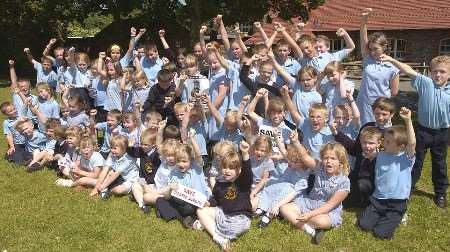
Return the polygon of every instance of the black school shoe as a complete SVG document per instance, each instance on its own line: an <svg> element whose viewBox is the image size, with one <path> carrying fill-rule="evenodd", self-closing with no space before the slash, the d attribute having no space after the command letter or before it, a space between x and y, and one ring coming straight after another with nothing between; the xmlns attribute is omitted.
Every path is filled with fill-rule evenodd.
<svg viewBox="0 0 450 252"><path fill-rule="evenodd" d="M323 238L325 234L325 230L320 229L316 229L315 232L315 234L313 238L313 243L317 245L320 244L320 243Z"/></svg>
<svg viewBox="0 0 450 252"><path fill-rule="evenodd" d="M446 195L435 195L434 199L434 203L440 208L447 208L448 204L447 200Z"/></svg>
<svg viewBox="0 0 450 252"><path fill-rule="evenodd" d="M194 221L194 219L190 216L185 216L187 217L182 217L182 221L181 221L184 228L189 229L191 229L193 225Z"/></svg>
<svg viewBox="0 0 450 252"><path fill-rule="evenodd" d="M149 214L151 210L151 206L147 205L143 205L141 208L144 214Z"/></svg>
<svg viewBox="0 0 450 252"><path fill-rule="evenodd" d="M27 167L26 171L29 173L31 173L39 170L43 168L40 164L36 162L37 163L33 163L31 166Z"/></svg>
<svg viewBox="0 0 450 252"><path fill-rule="evenodd" d="M269 216L264 215L263 216L259 222L257 223L257 227L259 228L263 228L267 227L270 223L271 222L271 218L267 217Z"/></svg>

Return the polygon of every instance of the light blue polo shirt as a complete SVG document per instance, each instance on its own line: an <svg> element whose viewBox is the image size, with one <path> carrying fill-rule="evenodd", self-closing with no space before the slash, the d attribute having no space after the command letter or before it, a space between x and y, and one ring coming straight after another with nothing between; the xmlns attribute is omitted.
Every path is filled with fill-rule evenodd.
<svg viewBox="0 0 450 252"><path fill-rule="evenodd" d="M158 58L156 61L152 61L147 57L143 57L141 60L141 65L143 70L149 81L156 82L158 73L162 68L163 64L162 60Z"/></svg>
<svg viewBox="0 0 450 252"><path fill-rule="evenodd" d="M378 199L408 199L410 194L411 182L411 171L415 161L415 156L409 158L406 152L402 152L396 155L389 154L383 151L378 153L375 168L375 189L372 196Z"/></svg>
<svg viewBox="0 0 450 252"><path fill-rule="evenodd" d="M300 63L301 67L308 66L306 65L311 66L315 68L318 72L322 72L328 63L332 62L333 61L341 61L347 57L348 55L348 50L346 49L342 49L344 50L337 51L333 53L328 52L319 54L320 55L312 58L302 57L304 58L299 58L298 61Z"/></svg>
<svg viewBox="0 0 450 252"><path fill-rule="evenodd" d="M322 103L322 97L318 92L314 90L308 91L304 91L300 88L298 88L295 92L292 98L293 101L297 109L302 115L305 118L309 118L309 110L312 104L317 103Z"/></svg>
<svg viewBox="0 0 450 252"><path fill-rule="evenodd" d="M41 63L34 61L33 65L37 73L37 83L41 82L45 82L49 84L52 88L54 90L56 89L58 81L58 77L56 73L52 70L48 71L44 71Z"/></svg>
<svg viewBox="0 0 450 252"><path fill-rule="evenodd" d="M277 57L277 61L283 68L285 70L293 77L296 79L297 79L298 73L301 68L301 64L295 59L291 57L288 57L285 62L281 62ZM276 78L276 83L279 85L283 85L285 81L284 80L281 75L277 75Z"/></svg>
<svg viewBox="0 0 450 252"><path fill-rule="evenodd" d="M311 122L308 120L302 120L298 125L298 129L302 130L303 136L303 144L307 149L311 151L312 157L317 160L320 160L320 149L322 145L335 141L334 137L327 123L320 131L316 132L312 130L311 126Z"/></svg>
<svg viewBox="0 0 450 252"><path fill-rule="evenodd" d="M448 128L450 127L450 81L444 87L440 87L434 83L432 79L423 75L418 74L415 79L411 81L411 85L418 93L418 120L421 125L425 127L433 129Z"/></svg>
<svg viewBox="0 0 450 252"><path fill-rule="evenodd" d="M230 100L229 109L238 109L243 97L247 95L251 95L250 91L246 86L241 83L240 78L240 71L241 67L238 63L228 60L227 61L229 67L226 72L227 76L227 77L230 81L230 94L229 92Z"/></svg>
<svg viewBox="0 0 450 252"><path fill-rule="evenodd" d="M25 142L25 137L18 132L14 127L14 125L17 121L17 118L11 119L8 118L3 121L3 131L4 135L6 135L11 134L13 138L13 143L16 144L24 144Z"/></svg>

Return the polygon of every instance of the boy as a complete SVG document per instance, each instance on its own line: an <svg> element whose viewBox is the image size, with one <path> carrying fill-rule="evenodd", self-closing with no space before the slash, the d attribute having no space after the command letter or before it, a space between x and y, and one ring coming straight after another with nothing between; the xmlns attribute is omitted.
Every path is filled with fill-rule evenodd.
<svg viewBox="0 0 450 252"><path fill-rule="evenodd" d="M170 81L172 81L171 75L169 71L164 69L159 71L157 75L158 83L151 87L147 100L144 102L142 115L145 116L148 112L153 111L159 112L163 118L168 120L168 125L177 125L177 123L174 112L174 104L181 101L180 97L176 96L176 91L175 93L176 85Z"/></svg>
<svg viewBox="0 0 450 252"><path fill-rule="evenodd" d="M57 74L52 69L52 60L50 57L44 56L40 59L42 63L40 63L34 59L29 48L25 48L24 51L28 60L34 67L37 73L37 83L43 82L47 83L51 86L53 91L55 91L57 86L58 78Z"/></svg>
<svg viewBox="0 0 450 252"><path fill-rule="evenodd" d="M411 67L392 58L386 55L382 55L379 60L390 62L395 66L408 75L412 79L411 84L413 88L417 90L419 99L418 104L418 119L417 132L416 161L412 173L412 188L415 188L416 183L420 178L424 160L427 149L430 148L432 164L432 178L435 193L434 202L439 208L447 208L447 198L446 191L449 184L447 174L447 147L449 140L450 114L450 87L449 83L450 75L450 56L438 56L431 60L431 78L422 75L414 71Z"/></svg>
<svg viewBox="0 0 450 252"><path fill-rule="evenodd" d="M10 75L11 83L12 96L13 104L17 111L17 116L22 117L27 117L34 118L34 117L31 111L28 107L28 102L23 102L22 96L31 101L32 105L37 103L37 96L31 94L30 89L30 81L26 79L18 79L16 72L14 67L15 63L13 60L9 60ZM22 95L21 97L20 92Z"/></svg>
<svg viewBox="0 0 450 252"><path fill-rule="evenodd" d="M0 111L8 118L3 121L3 132L6 137L8 145L8 149L5 155L5 159L11 162L14 162L18 164L22 165L26 163L25 150L25 139L14 127L14 125L17 121L17 111L15 107L9 102L3 102L0 106Z"/></svg>
<svg viewBox="0 0 450 252"><path fill-rule="evenodd" d="M391 98L379 97L372 106L372 108L375 118L375 122L369 122L362 126L358 135L354 141L352 139L344 134L344 132L338 130L332 132L336 141L344 145L350 155L354 155L356 159L354 169L350 172L349 177L351 184L351 196L345 203L346 206L363 206L368 203L364 201L364 196L359 194L361 188L359 188L358 183L359 174L362 173L366 174L366 178L370 181L374 181L373 171L370 171L370 167L363 167L362 165L365 158L364 154L364 150L362 146L361 133L366 127L376 127L382 134L385 129L392 126L391 120L395 113L396 109L395 104ZM349 101L354 106L355 101L351 98ZM381 138L379 142L383 142ZM364 171L360 170L362 167Z"/></svg>
<svg viewBox="0 0 450 252"><path fill-rule="evenodd" d="M140 64L141 62L142 69L145 73L149 81L154 82L156 81L158 72L161 70L163 63L159 56L158 50L155 44L149 43L145 45L145 57L140 58Z"/></svg>
<svg viewBox="0 0 450 252"><path fill-rule="evenodd" d="M406 212L408 199L410 195L411 183L411 172L415 159L415 150L416 140L411 118L411 111L403 106L400 111L400 116L404 121L407 127L401 126L395 126L391 127L384 132L384 150L377 154L375 169L375 189L370 199L370 204L364 211L358 220L358 226L363 230L368 231L372 231L377 238L384 239L392 239L395 231L401 221L403 216Z"/></svg>
<svg viewBox="0 0 450 252"><path fill-rule="evenodd" d="M33 156L27 167L27 172L32 172L40 169L41 167L39 162L48 155L47 151L45 150L47 138L44 134L35 129L33 124L31 120L27 118L19 118L15 125L15 129L25 138L25 149L26 153L25 156L29 157Z"/></svg>

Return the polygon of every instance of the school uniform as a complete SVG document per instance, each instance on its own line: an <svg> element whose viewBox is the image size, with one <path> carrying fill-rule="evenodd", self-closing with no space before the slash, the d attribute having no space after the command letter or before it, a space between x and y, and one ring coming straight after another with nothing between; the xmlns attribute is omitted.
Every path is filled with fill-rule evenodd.
<svg viewBox="0 0 450 252"><path fill-rule="evenodd" d="M176 166L169 166L165 160L161 157L161 163L157 169L157 170L154 177L154 182L155 186L157 189L161 189L167 187L169 183L169 180L171 172L174 169L176 169Z"/></svg>
<svg viewBox="0 0 450 252"><path fill-rule="evenodd" d="M301 114L304 118L309 118L309 110L312 104L318 103L322 103L322 97L316 90L304 91L303 92L302 88L298 88L295 92L292 98L293 101L297 109Z"/></svg>
<svg viewBox="0 0 450 252"><path fill-rule="evenodd" d="M207 148L207 135L208 137L207 130L207 122L202 120L195 122L188 125L188 132L193 131L195 131L195 136L200 152L201 156L206 156L208 155Z"/></svg>
<svg viewBox="0 0 450 252"><path fill-rule="evenodd" d="M306 169L304 170L300 170L288 167L283 174L279 180L269 180L267 184L261 192L258 204L258 208L265 212L269 212L275 205L283 199L290 193L294 190L298 196L303 196L306 192L305 184L308 185L308 178L310 174L310 171Z"/></svg>
<svg viewBox="0 0 450 252"><path fill-rule="evenodd" d="M124 128L123 128L119 131L119 135L125 136L128 140L130 142L134 142L134 147L138 147L140 144L141 135L144 130L145 130L144 126L139 126L141 127L137 127L132 131L130 132L128 129Z"/></svg>
<svg viewBox="0 0 450 252"><path fill-rule="evenodd" d="M208 78L210 82L210 86L208 92L211 101L215 101L219 94L219 86L223 84L228 87L230 87L230 81L226 74L226 70L223 68L214 73L210 70ZM215 139L214 135L219 129L216 120L212 116L208 118L208 129L209 139L213 141L217 141L220 139ZM229 108L229 92L224 98L222 104L217 109L221 116L224 117L226 112Z"/></svg>
<svg viewBox="0 0 450 252"><path fill-rule="evenodd" d="M298 73L301 68L301 64L295 59L289 56L288 57L283 63L277 56L277 62L282 66L284 70L288 72L292 77L297 78ZM276 83L279 85L283 85L285 81L284 80L281 75L277 74L276 79Z"/></svg>
<svg viewBox="0 0 450 252"><path fill-rule="evenodd" d="M13 104L17 111L17 116L20 117L27 117L32 119L33 123L37 123L37 119L36 117L28 107L28 106L24 104L21 98L18 94L14 93L13 92L12 97ZM33 104L37 104L38 100L37 96L36 96L29 93L25 95L26 98L31 99L31 103Z"/></svg>
<svg viewBox="0 0 450 252"><path fill-rule="evenodd" d="M97 111L96 120L97 124L99 122L105 122L106 120L107 112L105 109L106 102L107 98L107 92L106 90L107 88L103 83L99 76L95 77L94 77L90 80L90 84L88 88L90 98L93 100L93 105Z"/></svg>
<svg viewBox="0 0 450 252"><path fill-rule="evenodd" d="M139 170L136 163L136 159L133 158L126 153L122 157L109 156L105 163L105 166L109 167L114 171L120 173L119 178L115 182L119 179L122 178L124 182L119 184L113 182L107 187L110 189L118 185L124 185L127 189L129 194L133 183L138 181L139 177Z"/></svg>
<svg viewBox="0 0 450 252"><path fill-rule="evenodd" d="M303 135L303 139L302 143L311 152L311 156L316 160L320 160L320 149L322 145L327 143L334 142L334 138L328 125L326 124L317 132L313 130L311 126L311 122L304 119L298 125L298 129L300 129Z"/></svg>
<svg viewBox="0 0 450 252"><path fill-rule="evenodd" d="M147 86L140 88L133 88L132 91L132 103L134 108L137 103L138 101L142 106L147 99L149 95L150 89L151 88L149 84L148 86Z"/></svg>
<svg viewBox="0 0 450 252"><path fill-rule="evenodd" d="M241 172L234 182L221 181L217 181L212 192L213 196L209 202L211 207L216 207L215 229L215 233L221 237L227 239L235 239L239 236L247 231L250 227L251 222L249 217L251 216L252 210L250 199L251 188L253 177L251 166L249 160L244 160L242 163L242 167Z"/></svg>
<svg viewBox="0 0 450 252"><path fill-rule="evenodd" d="M80 127L80 128L84 129L90 126L90 120L89 118L84 111L82 111L75 115L71 114L70 113L67 119L67 127L74 126Z"/></svg>
<svg viewBox="0 0 450 252"><path fill-rule="evenodd" d="M320 91L323 95L323 102L327 107L331 115L337 105L341 105L349 103L347 98L342 98L340 94L340 89L341 88L344 88L346 90L354 90L355 86L354 82L345 79L344 82L339 84L342 86L339 89L336 84L335 84L330 81L328 81L320 85Z"/></svg>
<svg viewBox="0 0 450 252"><path fill-rule="evenodd" d="M191 166L186 172L182 172L177 168L171 170L169 177L169 183L176 183L193 189L209 197L210 194L203 171L201 167L192 160ZM196 211L197 207L181 200L177 198L173 197L167 200L161 197L157 199L156 204L157 209L160 215L164 220L169 221L176 218L180 220L184 217L194 215Z"/></svg>
<svg viewBox="0 0 450 252"><path fill-rule="evenodd" d="M348 56L349 50L347 49L342 49L344 50L337 51L333 53L328 52L322 53L315 57L309 58L305 57L298 59L299 64L300 63L301 67L308 66L306 65L311 66L315 68L319 73L323 71L325 69L326 65L333 61L339 61L339 62L346 58Z"/></svg>
<svg viewBox="0 0 450 252"><path fill-rule="evenodd" d="M102 145L100 149L100 152L105 159L106 159L110 151L110 141L112 137L119 135L122 128L123 127L119 125L115 127L117 128L111 129L109 128L106 122L101 122L103 123L97 123L95 127L97 131L98 130L104 131L103 132L103 141Z"/></svg>
<svg viewBox="0 0 450 252"><path fill-rule="evenodd" d="M155 184L155 176L157 173L158 169L161 164L161 160L158 151L154 148L148 152L145 152L142 147L128 147L127 152L131 157L135 158L139 158L139 177L143 179L147 185ZM160 188L160 184L158 188Z"/></svg>
<svg viewBox="0 0 450 252"><path fill-rule="evenodd" d="M358 225L365 231L372 231L376 237L383 239L389 239L393 238L394 232L400 223L407 208L407 202L410 194L411 184L411 171L415 160L415 156L409 157L405 151L398 154L389 154L385 152L380 152L377 156L375 170L375 189L370 200L370 204L363 212L358 221Z"/></svg>
<svg viewBox="0 0 450 252"><path fill-rule="evenodd" d="M400 70L390 63L388 62L378 62L370 56L368 56L363 59L363 68L361 84L359 92L356 101L356 103L359 109L361 117L361 124L363 125L369 122L375 121L372 108L371 106L378 97L391 97L390 81L396 78Z"/></svg>
<svg viewBox="0 0 450 252"><path fill-rule="evenodd" d="M244 138L240 130L241 129L236 129L235 131L231 132L226 131L223 123L219 125L218 124L219 129L214 135L212 138L215 139L217 139L217 141L222 141L226 140L230 141L234 144L236 148L238 147L240 143L243 139Z"/></svg>
<svg viewBox="0 0 450 252"><path fill-rule="evenodd" d="M416 161L412 173L412 183L413 189L420 178L424 160L427 149L430 148L432 165L432 179L436 196L445 196L449 183L447 173L447 151L450 135L450 81L442 87L437 86L429 77L418 74L416 78L410 82L412 87L417 90L419 99L418 102L418 124L416 128L416 137L417 141L416 148Z"/></svg>
<svg viewBox="0 0 450 252"><path fill-rule="evenodd" d="M82 100L86 101L86 104L91 108L92 104L89 94L89 85L91 84L92 74L90 70L81 71L76 67L70 67L69 66L68 71L71 76L72 80L72 86L69 91L69 97L79 96L83 99Z"/></svg>
<svg viewBox="0 0 450 252"><path fill-rule="evenodd" d="M269 174L274 171L275 167L274 163L271 158L266 158L262 160L257 160L253 157L250 158L252 172L253 174L253 180L252 189L261 181L265 172L269 172Z"/></svg>
<svg viewBox="0 0 450 252"><path fill-rule="evenodd" d="M107 96L106 97L106 101L104 109L107 111L112 111L110 110L116 109L120 111L122 111L121 95L120 96L121 91L119 81L121 80L117 79L111 79L113 80L109 80L106 91Z"/></svg>
<svg viewBox="0 0 450 252"><path fill-rule="evenodd" d="M40 151L44 149L45 148L45 144L47 140L47 137L42 133L35 129L33 132L32 136L24 136L25 138L25 150L26 152L31 154L35 151L37 150Z"/></svg>
<svg viewBox="0 0 450 252"><path fill-rule="evenodd" d="M58 83L58 77L56 73L52 70L48 71L44 71L41 63L36 61L33 61L33 66L37 73L36 79L37 83L44 82L49 84L53 91L55 91Z"/></svg>
<svg viewBox="0 0 450 252"><path fill-rule="evenodd" d="M9 161L10 162L14 162L20 165L23 165L33 157L29 156L29 154L27 158L25 148L25 137L18 132L14 127L14 125L17 121L17 118L8 118L3 121L3 132L5 136L10 135L11 135L13 139L13 143L15 150L15 152L10 155L9 156L6 152L5 155L5 159Z"/></svg>
<svg viewBox="0 0 450 252"><path fill-rule="evenodd" d="M142 68L146 76L149 81L156 82L157 80L157 76L158 72L162 69L163 63L161 59L159 58L155 59L157 60L155 61L150 60L147 56L143 57L142 57L140 61Z"/></svg>
<svg viewBox="0 0 450 252"><path fill-rule="evenodd" d="M318 208L324 204L337 192L350 192L350 182L347 176L340 174L341 175L330 176L327 174L321 163L320 165L316 170L312 171L315 176L314 185L310 192L307 196L301 197L297 197L294 202L299 209L302 214L309 212ZM328 213L331 223L331 227L336 227L341 225L343 220L342 221L343 209L341 203L338 205Z"/></svg>
<svg viewBox="0 0 450 252"><path fill-rule="evenodd" d="M87 159L83 156L80 157L80 166L82 170L89 172L93 172L95 168L100 167L100 169L102 169L105 163L105 160L102 155L98 152L93 152L91 156Z"/></svg>
<svg viewBox="0 0 450 252"><path fill-rule="evenodd" d="M226 70L227 77L230 81L230 85L229 100L230 100L229 109L233 109L237 110L239 109L239 105L243 98L244 97L251 94L250 90L241 82L240 77L240 73L241 65L238 63L233 62L229 60L227 60L229 68Z"/></svg>
<svg viewBox="0 0 450 252"><path fill-rule="evenodd" d="M181 101L180 97L175 96L175 89L176 87L174 83L171 83L166 89L162 88L159 84L157 84L151 87L149 93L147 100L144 102L143 107L144 112L142 114L142 121L146 114L151 111L156 111L162 115L163 119L167 118L168 125L177 125L177 122L173 108L174 104ZM165 106L165 96L171 96L175 99L167 106Z"/></svg>

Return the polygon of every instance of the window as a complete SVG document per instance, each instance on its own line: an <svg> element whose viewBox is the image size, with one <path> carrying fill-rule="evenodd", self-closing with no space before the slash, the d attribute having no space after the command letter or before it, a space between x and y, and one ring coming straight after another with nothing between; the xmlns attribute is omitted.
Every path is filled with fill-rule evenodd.
<svg viewBox="0 0 450 252"><path fill-rule="evenodd" d="M444 39L440 41L440 45L439 54L442 55L450 55L450 38L446 38L448 39Z"/></svg>
<svg viewBox="0 0 450 252"><path fill-rule="evenodd" d="M400 60L404 60L405 59L406 51L406 40L400 39L391 38L389 40L391 48L391 55L396 59Z"/></svg>
<svg viewBox="0 0 450 252"><path fill-rule="evenodd" d="M343 39L330 39L330 51L333 52L334 52L344 49L345 45L345 43Z"/></svg>

